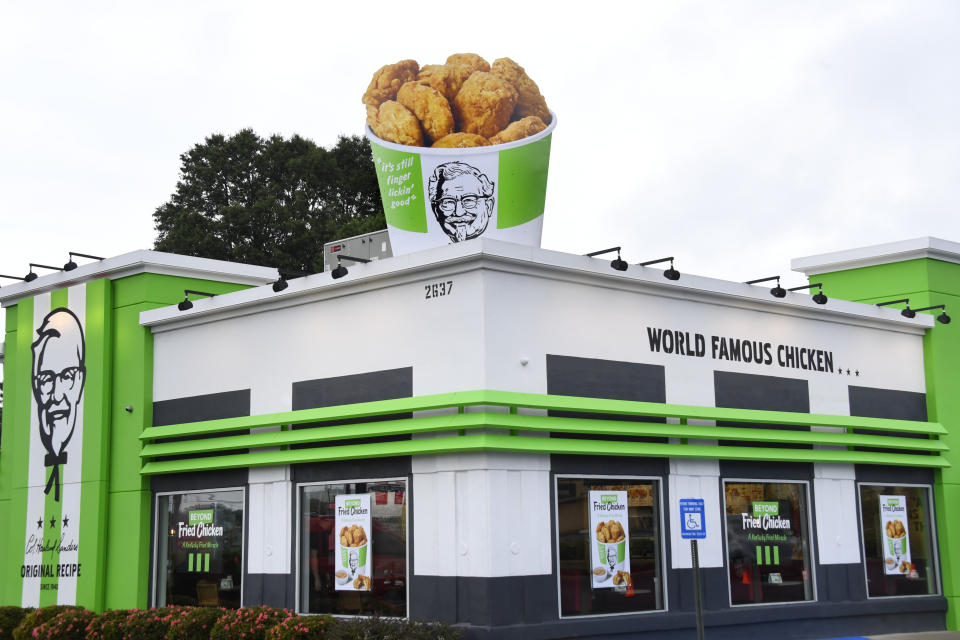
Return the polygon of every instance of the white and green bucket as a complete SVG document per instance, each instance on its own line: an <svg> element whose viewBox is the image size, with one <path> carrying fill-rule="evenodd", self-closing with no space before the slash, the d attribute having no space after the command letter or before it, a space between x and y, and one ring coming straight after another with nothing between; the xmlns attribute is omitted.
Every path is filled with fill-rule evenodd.
<svg viewBox="0 0 960 640"><path fill-rule="evenodd" d="M552 131L556 124L556 116L551 113L551 122L544 131L514 142L491 146L453 149L405 146L380 139L367 126L366 135L370 141L393 253L397 255L482 237L540 247Z"/></svg>

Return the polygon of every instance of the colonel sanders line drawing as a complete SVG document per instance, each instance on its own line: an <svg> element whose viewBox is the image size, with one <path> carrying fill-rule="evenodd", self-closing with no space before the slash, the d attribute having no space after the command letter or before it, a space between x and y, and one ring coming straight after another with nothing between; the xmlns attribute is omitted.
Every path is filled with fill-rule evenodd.
<svg viewBox="0 0 960 640"><path fill-rule="evenodd" d="M58 308L47 314L37 331L38 339L33 345L33 369L32 388L38 411L40 438L46 452L43 466L52 468L44 490L46 495L54 488L54 499L59 502L61 485L60 466L67 464L68 458L66 449L74 433L85 381L85 344L83 330L76 315L66 308Z"/></svg>
<svg viewBox="0 0 960 640"><path fill-rule="evenodd" d="M428 190L432 210L441 227L453 242L460 242L477 237L484 233L492 215L495 203L493 182L477 168L456 161L438 165L429 179Z"/></svg>

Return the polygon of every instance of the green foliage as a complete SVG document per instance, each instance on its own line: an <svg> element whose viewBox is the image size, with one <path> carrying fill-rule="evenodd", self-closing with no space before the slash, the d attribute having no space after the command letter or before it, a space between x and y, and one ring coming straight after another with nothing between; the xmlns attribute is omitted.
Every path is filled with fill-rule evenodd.
<svg viewBox="0 0 960 640"><path fill-rule="evenodd" d="M227 614L228 610L224 608L202 607L184 607L179 614L171 623L165 640L209 640L212 629L220 618Z"/></svg>
<svg viewBox="0 0 960 640"><path fill-rule="evenodd" d="M329 630L338 623L332 616L295 616L284 620L267 632L265 640L320 640L328 637Z"/></svg>
<svg viewBox="0 0 960 640"><path fill-rule="evenodd" d="M26 615L33 610L14 606L0 606L0 640L11 640L13 637L13 631L20 623Z"/></svg>
<svg viewBox="0 0 960 640"><path fill-rule="evenodd" d="M37 640L83 640L87 637L86 630L88 624L97 615L89 611L82 609L69 609L62 612L48 620L38 627L32 635Z"/></svg>
<svg viewBox="0 0 960 640"><path fill-rule="evenodd" d="M131 613L131 611L125 610L109 610L91 619L87 626L87 638L90 640L123 640L123 636L127 618Z"/></svg>
<svg viewBox="0 0 960 640"><path fill-rule="evenodd" d="M266 632L284 620L294 615L291 610L259 606L240 609L226 613L214 626L210 635L210 640L264 640Z"/></svg>
<svg viewBox="0 0 960 640"><path fill-rule="evenodd" d="M363 138L342 136L329 150L296 135L289 139L275 135L265 140L247 128L228 138L217 133L181 155L180 177L171 198L153 213L157 234L154 249L175 253L277 267L282 269L315 272L322 270L322 246L326 242L386 227L369 143Z"/></svg>
<svg viewBox="0 0 960 640"><path fill-rule="evenodd" d="M134 610L130 612L122 626L123 635L121 640L165 640L167 634L173 620L179 616L182 608L173 606L164 608L147 610Z"/></svg>
<svg viewBox="0 0 960 640"><path fill-rule="evenodd" d="M13 640L34 640L33 631L44 623L65 611L82 609L79 607L58 605L54 605L34 610L26 614L22 619L20 623L13 631Z"/></svg>
<svg viewBox="0 0 960 640"><path fill-rule="evenodd" d="M331 628L327 636L332 640L459 640L462 636L461 630L446 624L429 623L389 618L376 617L369 617L340 620Z"/></svg>

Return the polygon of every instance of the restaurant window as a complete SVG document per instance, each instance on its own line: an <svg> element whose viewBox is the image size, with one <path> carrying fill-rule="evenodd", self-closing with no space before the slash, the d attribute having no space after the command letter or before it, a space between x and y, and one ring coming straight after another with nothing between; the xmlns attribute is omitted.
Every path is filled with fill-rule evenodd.
<svg viewBox="0 0 960 640"><path fill-rule="evenodd" d="M806 483L735 481L724 481L727 552L731 600L733 605L814 600L814 595Z"/></svg>
<svg viewBox="0 0 960 640"><path fill-rule="evenodd" d="M407 481L403 479L301 485L300 492L300 521L299 612L314 614L407 616L407 582L408 556L407 533Z"/></svg>
<svg viewBox="0 0 960 640"><path fill-rule="evenodd" d="M217 606L235 608L241 607L241 584L243 572L243 537L244 493L243 489L234 489L159 495L157 501L157 525L158 536L156 606L180 605Z"/></svg>
<svg viewBox="0 0 960 640"><path fill-rule="evenodd" d="M859 488L864 557L869 597L874 597L934 594L938 592L933 546L933 522L929 487L861 484Z"/></svg>
<svg viewBox="0 0 960 640"><path fill-rule="evenodd" d="M572 616L628 613L664 609L663 560L660 484L658 479L556 477L559 584L561 616Z"/></svg>

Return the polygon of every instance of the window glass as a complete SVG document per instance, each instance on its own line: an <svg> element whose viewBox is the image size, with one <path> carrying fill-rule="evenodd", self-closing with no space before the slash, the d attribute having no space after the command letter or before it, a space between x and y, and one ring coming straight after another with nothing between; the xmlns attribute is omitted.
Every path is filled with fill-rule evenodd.
<svg viewBox="0 0 960 640"><path fill-rule="evenodd" d="M241 603L241 582L242 578L244 494L242 490L229 490L159 496L158 501L158 549L156 606L180 605L218 606L239 608Z"/></svg>
<svg viewBox="0 0 960 640"><path fill-rule="evenodd" d="M406 480L401 480L312 485L301 487L300 558L300 613L372 615L407 617L407 555ZM372 558L369 591L337 590L337 570L342 569L337 562L336 496L370 493L371 528L368 544Z"/></svg>
<svg viewBox="0 0 960 640"><path fill-rule="evenodd" d="M561 615L568 616L620 613L664 609L659 481L609 478L595 479L557 477L558 549ZM627 501L625 526L610 527L616 531L626 529L625 551L629 556L629 581L617 574L627 563L617 562L616 550L604 549L604 563L594 562L591 554L599 553L597 526L609 521L608 517L599 517L591 524L590 491L626 492ZM615 567L597 576L593 572L602 571L608 557Z"/></svg>
<svg viewBox="0 0 960 640"><path fill-rule="evenodd" d="M801 483L747 482L724 482L727 547L731 599L732 605L813 600L813 585L810 567L810 551L808 525L807 485Z"/></svg>
<svg viewBox="0 0 960 640"><path fill-rule="evenodd" d="M872 597L933 594L938 592L934 568L929 489L921 487L860 485L860 506L868 595Z"/></svg>

